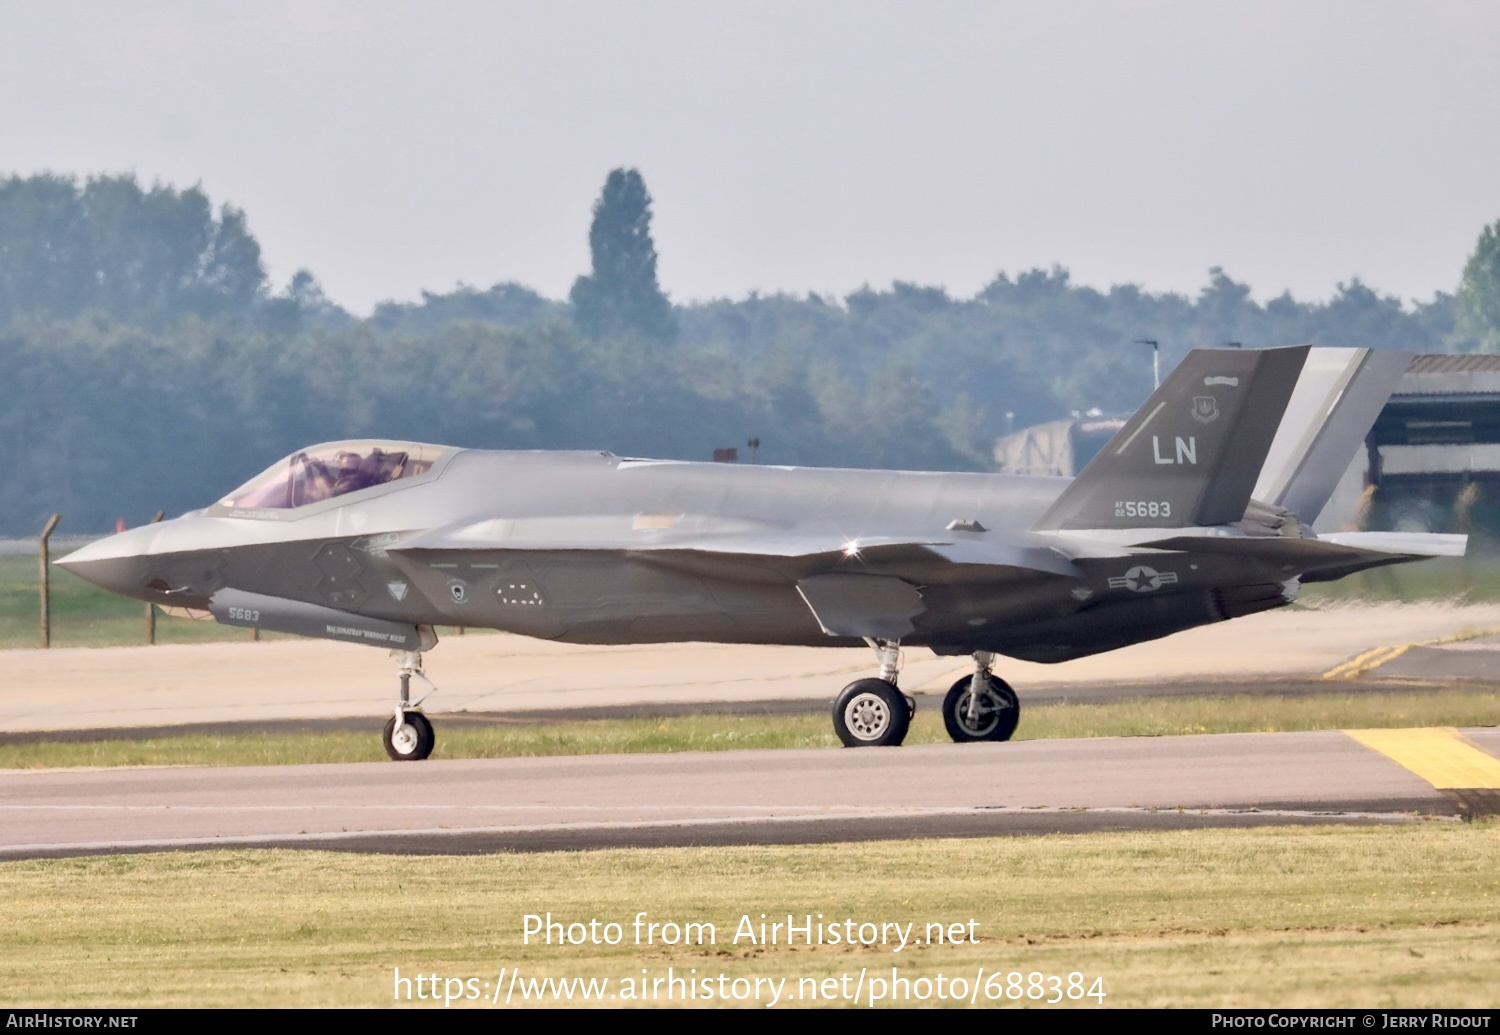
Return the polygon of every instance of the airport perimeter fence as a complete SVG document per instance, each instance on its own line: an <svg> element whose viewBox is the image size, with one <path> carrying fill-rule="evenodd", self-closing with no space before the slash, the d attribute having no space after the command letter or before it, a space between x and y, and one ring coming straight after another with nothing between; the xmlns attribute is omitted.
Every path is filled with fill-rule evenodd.
<svg viewBox="0 0 1500 1035"><path fill-rule="evenodd" d="M50 649L54 642L58 616L54 608L54 570L52 537L63 519L62 514L51 514L36 539L36 646ZM20 645L20 608L18 597L26 591L26 586L18 580L20 565L12 564L4 591L7 596L5 611L7 628L5 638L8 645ZM142 607L138 641L131 635L128 640L154 645L157 639L157 620L161 613L156 604L131 604L121 597L110 601L115 614L106 616L117 626L121 610L134 606ZM68 607L69 619L74 622L99 621L98 604L94 606ZM97 535L75 535L67 540L64 548L69 552L94 540ZM97 597L106 593L80 581L71 591ZM20 550L12 548L23 546L24 541L11 540L5 553L20 560ZM123 630L114 627L112 639L124 639ZM150 522L159 522L167 514L159 510ZM251 630L251 639L260 639L260 630ZM85 615L74 615L81 610Z"/></svg>
<svg viewBox="0 0 1500 1035"><path fill-rule="evenodd" d="M30 624L31 578L25 574L25 555L31 552L31 539L0 540L7 578L0 594L0 647L29 647L34 644L46 650L56 645L59 624L53 567L54 536L62 521L62 514L51 514L34 542L37 560L35 601L37 621L34 640L27 628ZM159 639L158 619L165 613L157 604L143 603L139 625L121 609L135 606L103 589L88 586L70 575L64 577L62 597L66 601L63 626L68 646L82 641L93 646L142 644L155 646ZM196 642L207 638L221 642L246 636L244 630L209 622L213 632L205 630L185 636L179 631L167 637L169 642ZM62 549L81 547L94 540L96 536L69 536ZM464 626L444 627L445 634L464 635ZM261 641L261 629L250 628L247 639ZM162 521L165 513L158 511L150 523Z"/></svg>

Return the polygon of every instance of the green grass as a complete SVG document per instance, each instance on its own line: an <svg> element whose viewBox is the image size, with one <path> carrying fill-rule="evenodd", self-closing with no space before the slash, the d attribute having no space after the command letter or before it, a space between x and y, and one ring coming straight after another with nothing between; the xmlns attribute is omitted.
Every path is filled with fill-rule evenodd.
<svg viewBox="0 0 1500 1035"><path fill-rule="evenodd" d="M51 635L53 647L95 647L141 645L146 642L146 605L103 590L54 565L51 570ZM33 648L40 646L39 568L36 556L0 555L0 649ZM171 644L242 641L253 638L249 629L221 625L211 619L197 620L157 615L156 643ZM262 632L261 639L301 639L290 635Z"/></svg>
<svg viewBox="0 0 1500 1035"><path fill-rule="evenodd" d="M1038 739L1423 726L1479 726L1500 724L1500 694L1490 689L1429 694L1357 692L1294 698L1254 695L1129 700L1098 704L1056 704L1026 708L1016 739ZM489 758L597 754L839 747L826 714L784 716L692 715L657 719L617 719L480 726L434 717L439 734L434 758ZM369 731L164 736L145 740L110 740L0 745L0 768L145 765L259 765L383 761L379 733L383 718L371 717ZM948 742L934 699L922 699L907 744Z"/></svg>
<svg viewBox="0 0 1500 1035"><path fill-rule="evenodd" d="M1107 1006L1494 1007L1500 996L1500 825L1426 822L1404 827L1273 828L732 848L641 849L454 857L407 857L280 851L186 853L0 863L0 1005L29 1007L386 1006L393 1002L394 971L492 981L504 966L532 977L595 976L620 980L696 969L699 974L799 979L888 974L893 965L909 977L1019 971L1103 978ZM912 945L899 954L880 948L755 946L730 942L742 914L758 924L761 913L916 924L977 921L977 945ZM561 921L619 921L627 932L620 946L522 944L523 916L548 912ZM650 920L713 922L717 944L687 947L632 944L630 920L643 911Z"/></svg>
<svg viewBox="0 0 1500 1035"><path fill-rule="evenodd" d="M52 645L58 647L88 647L145 644L145 604L113 594L94 586L54 565L51 570ZM39 566L36 556L0 555L0 649L39 647ZM251 638L248 630L222 626L215 622L158 617L157 643L190 643L242 640Z"/></svg>

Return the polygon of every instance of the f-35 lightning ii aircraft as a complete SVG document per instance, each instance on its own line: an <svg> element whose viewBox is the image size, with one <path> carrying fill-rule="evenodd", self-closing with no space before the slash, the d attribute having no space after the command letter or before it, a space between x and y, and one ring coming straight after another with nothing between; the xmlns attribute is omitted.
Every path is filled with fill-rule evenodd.
<svg viewBox="0 0 1500 1035"><path fill-rule="evenodd" d="M400 695L383 739L393 760L423 759L434 749L433 728L410 693L438 625L487 627L540 638L595 644L689 641L872 647L880 670L843 688L833 707L833 726L846 746L899 745L915 704L896 687L901 644L974 658L974 672L955 683L942 704L945 724L954 741L1008 740L1020 718L1018 696L991 670L995 655L1055 663L1282 606L1302 583L1329 580L1375 566L1464 552L1464 536L1364 533L1315 536L1310 528L1410 359L1404 352L1296 348L1192 351L1077 478L740 466L620 458L605 452L485 451L401 442L339 442L300 450L206 509L108 537L63 559L65 568L114 592L238 625L385 647L399 655Z"/></svg>

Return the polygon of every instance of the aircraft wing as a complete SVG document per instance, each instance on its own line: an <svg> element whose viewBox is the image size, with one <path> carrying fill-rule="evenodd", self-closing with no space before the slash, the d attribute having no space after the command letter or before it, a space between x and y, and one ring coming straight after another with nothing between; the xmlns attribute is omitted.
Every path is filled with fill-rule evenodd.
<svg viewBox="0 0 1500 1035"><path fill-rule="evenodd" d="M476 551L494 555L518 552L605 552L712 578L731 568L775 569L795 581L797 591L826 634L839 637L898 640L914 631L913 619L925 610L923 591L934 583L987 585L1055 578L1081 578L1084 573L1056 548L1029 540L996 541L942 536L850 536L836 532L769 527L744 523L738 528L711 517L620 515L524 521L490 520L437 529L385 548L390 553L415 559L422 554Z"/></svg>
<svg viewBox="0 0 1500 1035"><path fill-rule="evenodd" d="M1058 549L1029 543L920 536L848 536L834 533L758 527L723 530L639 528L640 519L579 518L538 521L534 532L525 522L493 520L435 529L386 548L391 553L408 554L426 551L611 551L690 566L694 555L707 560L737 557L766 560L776 558L812 563L857 560L886 569L895 566L931 567L966 566L1021 569L1041 574L1080 577L1082 573Z"/></svg>

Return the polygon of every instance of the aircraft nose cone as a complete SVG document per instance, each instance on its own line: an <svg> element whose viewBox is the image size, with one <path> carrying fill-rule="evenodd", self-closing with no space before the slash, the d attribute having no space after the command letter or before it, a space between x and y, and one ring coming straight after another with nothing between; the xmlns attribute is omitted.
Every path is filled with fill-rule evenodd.
<svg viewBox="0 0 1500 1035"><path fill-rule="evenodd" d="M56 562L61 567L95 585L118 594L144 599L148 574L147 550L154 538L155 530L150 526L144 526L101 539L69 554Z"/></svg>

